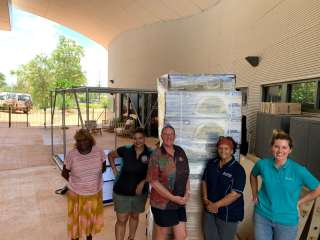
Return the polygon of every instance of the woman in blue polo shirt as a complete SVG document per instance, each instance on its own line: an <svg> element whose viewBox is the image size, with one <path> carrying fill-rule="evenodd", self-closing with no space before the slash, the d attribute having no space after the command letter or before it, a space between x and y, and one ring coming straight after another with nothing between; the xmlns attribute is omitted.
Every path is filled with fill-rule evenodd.
<svg viewBox="0 0 320 240"><path fill-rule="evenodd" d="M148 164L152 150L145 145L145 136L143 128L136 128L133 134L133 145L120 147L112 151L108 155L108 160L116 178L114 182L113 191L114 210L115 210L117 217L117 221L115 227L116 240L123 240L128 220L129 220L129 240L133 240L136 232L139 221L139 214L144 212L148 195L148 191L146 178L147 174ZM114 162L114 158L122 158L121 168L120 171L117 170Z"/></svg>
<svg viewBox="0 0 320 240"><path fill-rule="evenodd" d="M274 130L270 142L272 148L273 158L259 160L255 165L250 175L250 180L253 197L253 203L255 204L253 218L255 240L291 240L296 239L298 230L299 216L299 206L305 202L315 199L320 193L319 181L305 168L294 162L287 156L292 152L293 142L291 137L280 129ZM302 186L308 187L311 191L304 196L300 197ZM260 191L258 192L257 176L260 175L262 180L262 185Z"/></svg>
<svg viewBox="0 0 320 240"><path fill-rule="evenodd" d="M236 142L230 137L219 137L219 140L217 144L219 157L209 160L204 172L202 180L202 190L203 200L206 207L204 218L204 229L206 240L234 240L236 235L239 221L242 221L244 216L244 207L243 192L246 181L246 176L245 171L241 165L234 159L233 154L237 146Z"/></svg>

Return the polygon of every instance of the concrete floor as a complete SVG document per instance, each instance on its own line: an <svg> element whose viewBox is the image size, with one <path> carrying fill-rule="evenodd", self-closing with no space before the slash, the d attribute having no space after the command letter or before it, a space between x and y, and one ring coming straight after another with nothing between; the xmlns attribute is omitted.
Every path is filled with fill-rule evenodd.
<svg viewBox="0 0 320 240"><path fill-rule="evenodd" d="M64 186L68 182L60 176L61 172L59 168L51 157L51 144L48 145L48 137L50 140L51 128L35 127L33 128L0 128L0 162L1 166L0 171L0 229L1 239L11 240L16 239L31 240L49 239L47 240L68 239L67 234L67 195L57 195L54 191ZM112 206L108 206L104 208L104 230L93 239L101 240L114 240L114 227L116 220L116 216ZM114 149L115 138L113 133L103 132L102 136L95 134L97 145L105 149ZM63 153L63 147L60 143L62 138L62 130L58 127L54 127L55 138L54 153L59 154ZM146 239L146 227L145 214L141 214L136 239ZM74 142L73 137L75 131L79 127L71 127L66 132L67 153L71 148ZM117 146L120 146L132 144L132 139L117 137ZM157 143L159 139L153 138L147 138L146 143L150 147ZM126 232L125 240L129 234ZM149 207L147 203L146 209Z"/></svg>

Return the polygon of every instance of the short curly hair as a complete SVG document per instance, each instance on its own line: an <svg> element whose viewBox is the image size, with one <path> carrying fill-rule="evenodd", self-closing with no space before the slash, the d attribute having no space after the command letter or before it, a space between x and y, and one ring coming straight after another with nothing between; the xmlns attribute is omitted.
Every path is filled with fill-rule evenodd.
<svg viewBox="0 0 320 240"><path fill-rule="evenodd" d="M77 130L74 136L74 140L76 141L81 138L84 137L89 140L89 141L91 145L91 146L95 146L96 145L96 141L94 137L90 132L89 130L85 129L79 129L81 130ZM77 148L77 143L75 142L73 146L75 148Z"/></svg>

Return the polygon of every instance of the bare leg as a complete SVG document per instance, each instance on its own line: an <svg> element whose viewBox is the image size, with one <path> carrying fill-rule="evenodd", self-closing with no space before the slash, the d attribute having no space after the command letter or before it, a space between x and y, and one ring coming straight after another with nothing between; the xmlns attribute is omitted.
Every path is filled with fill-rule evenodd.
<svg viewBox="0 0 320 240"><path fill-rule="evenodd" d="M115 227L115 232L116 240L123 240L124 238L125 231L126 229L126 225L129 217L129 213L126 213L122 214L116 214L117 216L117 221Z"/></svg>
<svg viewBox="0 0 320 240"><path fill-rule="evenodd" d="M129 239L134 239L136 231L138 226L139 220L139 213L137 213L132 211L130 212L129 225Z"/></svg>
<svg viewBox="0 0 320 240"><path fill-rule="evenodd" d="M186 226L186 222L179 222L179 224L175 226L173 226L173 230L175 238L173 239L178 240L185 240L187 236Z"/></svg>
<svg viewBox="0 0 320 240"><path fill-rule="evenodd" d="M165 240L167 236L168 232L168 227L160 227L157 225L156 224L157 228L157 233L156 240Z"/></svg>

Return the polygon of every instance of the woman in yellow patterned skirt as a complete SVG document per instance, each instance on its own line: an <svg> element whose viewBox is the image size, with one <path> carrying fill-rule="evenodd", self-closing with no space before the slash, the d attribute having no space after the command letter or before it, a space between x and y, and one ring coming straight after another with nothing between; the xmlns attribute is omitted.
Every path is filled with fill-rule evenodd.
<svg viewBox="0 0 320 240"><path fill-rule="evenodd" d="M91 240L93 236L103 230L104 222L103 207L102 188L103 182L102 173L106 171L106 160L107 156L101 148L96 146L96 141L90 132L86 129L82 129L77 131L74 137L75 141L74 148L68 154L64 161L62 175L68 182L68 236L75 240L81 238L83 234L87 236L87 240Z"/></svg>

